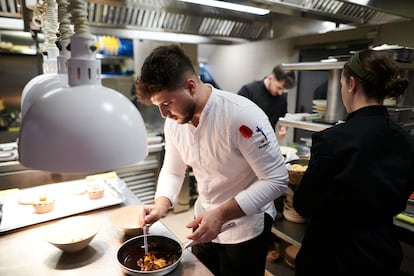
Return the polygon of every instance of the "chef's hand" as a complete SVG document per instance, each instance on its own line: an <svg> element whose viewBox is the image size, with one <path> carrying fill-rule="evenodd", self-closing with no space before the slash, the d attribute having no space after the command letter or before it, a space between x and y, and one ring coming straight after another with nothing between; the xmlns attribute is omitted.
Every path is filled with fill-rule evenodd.
<svg viewBox="0 0 414 276"><path fill-rule="evenodd" d="M196 229L194 232L187 236L187 238L196 241L194 242L204 243L209 242L216 238L219 233L223 230L223 224L231 220L244 216L245 214L240 207L234 197L226 202L214 209L206 212L200 215L187 225L186 227Z"/></svg>
<svg viewBox="0 0 414 276"><path fill-rule="evenodd" d="M206 243L211 241L216 238L220 231L224 222L218 209L214 209L203 214L199 216L185 226L188 228L197 229L186 237L198 243Z"/></svg>
<svg viewBox="0 0 414 276"><path fill-rule="evenodd" d="M286 137L287 131L287 127L285 126L279 126L277 129L277 136L278 140L282 140Z"/></svg>
<svg viewBox="0 0 414 276"><path fill-rule="evenodd" d="M145 224L146 225L150 225L154 223L164 216L165 216L169 208L172 206L170 200L164 197L160 197L155 200L155 203L152 205L143 205L143 207L142 212L139 212L138 217L138 222L140 227L143 228Z"/></svg>

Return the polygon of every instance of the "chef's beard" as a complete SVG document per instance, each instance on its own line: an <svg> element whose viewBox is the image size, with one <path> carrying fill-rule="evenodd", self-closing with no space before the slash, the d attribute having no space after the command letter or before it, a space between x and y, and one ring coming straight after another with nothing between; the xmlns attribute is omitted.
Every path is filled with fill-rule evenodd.
<svg viewBox="0 0 414 276"><path fill-rule="evenodd" d="M195 113L196 107L195 103L192 100L191 102L187 102L189 103L183 108L183 114L177 116L175 115L169 117L174 120L180 124L184 124L189 123L192 119Z"/></svg>

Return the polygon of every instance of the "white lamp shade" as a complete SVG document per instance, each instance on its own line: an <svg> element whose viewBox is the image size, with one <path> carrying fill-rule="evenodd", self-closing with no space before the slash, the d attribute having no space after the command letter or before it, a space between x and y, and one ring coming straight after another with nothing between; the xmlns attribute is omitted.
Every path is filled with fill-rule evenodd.
<svg viewBox="0 0 414 276"><path fill-rule="evenodd" d="M26 85L23 90L21 98L21 115L23 118L29 108L35 100L41 97L48 92L58 88L62 88L68 86L68 78L66 74L47 73L45 74L39 75L30 80Z"/></svg>
<svg viewBox="0 0 414 276"><path fill-rule="evenodd" d="M27 167L54 172L81 173L93 173L116 169L137 163L145 158L148 154L145 124L139 112L129 99L114 90L98 85L82 85L78 86L59 88L45 94L34 102L28 109L21 125L18 142L18 154L20 163Z"/></svg>

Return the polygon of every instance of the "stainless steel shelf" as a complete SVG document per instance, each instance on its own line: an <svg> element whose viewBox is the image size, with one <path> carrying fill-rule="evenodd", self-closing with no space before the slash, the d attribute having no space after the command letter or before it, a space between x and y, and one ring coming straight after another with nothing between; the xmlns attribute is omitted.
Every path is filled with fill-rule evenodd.
<svg viewBox="0 0 414 276"><path fill-rule="evenodd" d="M299 70L297 71L304 70L325 70L342 69L345 63L344 61L340 62L305 62L295 63L283 64L281 65L284 70Z"/></svg>
<svg viewBox="0 0 414 276"><path fill-rule="evenodd" d="M297 121L284 118L279 118L278 124L285 126L298 128L311 131L320 131L330 127L332 126L328 124L315 123L308 121Z"/></svg>

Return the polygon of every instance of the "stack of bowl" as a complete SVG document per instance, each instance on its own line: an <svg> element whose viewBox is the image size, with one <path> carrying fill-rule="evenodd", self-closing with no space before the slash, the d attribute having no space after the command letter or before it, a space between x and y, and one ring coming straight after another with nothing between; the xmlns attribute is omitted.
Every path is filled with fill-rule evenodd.
<svg viewBox="0 0 414 276"><path fill-rule="evenodd" d="M312 111L320 114L322 118L325 118L327 109L327 100L313 100L312 103Z"/></svg>
<svg viewBox="0 0 414 276"><path fill-rule="evenodd" d="M285 197L283 207L283 214L286 219L293 222L300 223L305 223L306 219L299 215L293 207L293 198L294 192L296 188L300 183L305 172L307 168L308 162L309 160L306 158L300 158L295 160L288 162L289 186L285 193Z"/></svg>

